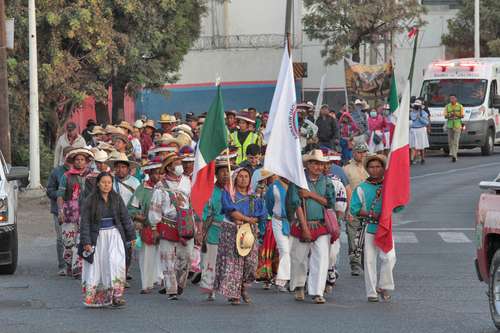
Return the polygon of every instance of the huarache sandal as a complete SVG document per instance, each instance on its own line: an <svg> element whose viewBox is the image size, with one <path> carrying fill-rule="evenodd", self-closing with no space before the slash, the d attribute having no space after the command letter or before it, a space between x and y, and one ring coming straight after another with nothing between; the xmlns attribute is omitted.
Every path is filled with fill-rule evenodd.
<svg viewBox="0 0 500 333"><path fill-rule="evenodd" d="M229 300L230 304L233 305L240 305L240 299L236 298L232 298L230 299Z"/></svg>
<svg viewBox="0 0 500 333"><path fill-rule="evenodd" d="M389 292L389 291L384 289L378 288L377 289L377 293L381 296L382 300L386 301L386 302L390 301L392 297Z"/></svg>
<svg viewBox="0 0 500 333"><path fill-rule="evenodd" d="M246 304L251 304L252 302L252 300L248 293L247 294L246 290L242 290L241 293L241 297Z"/></svg>
<svg viewBox="0 0 500 333"><path fill-rule="evenodd" d="M298 301L304 301L305 297L304 293L304 289L302 288L296 288L295 293L295 300Z"/></svg>
<svg viewBox="0 0 500 333"><path fill-rule="evenodd" d="M313 298L313 300L315 303L316 304L322 304L326 303L326 301L324 297L318 295Z"/></svg>
<svg viewBox="0 0 500 333"><path fill-rule="evenodd" d="M368 297L368 302L373 302L371 303L379 302L379 298L377 297L371 296L373 297Z"/></svg>

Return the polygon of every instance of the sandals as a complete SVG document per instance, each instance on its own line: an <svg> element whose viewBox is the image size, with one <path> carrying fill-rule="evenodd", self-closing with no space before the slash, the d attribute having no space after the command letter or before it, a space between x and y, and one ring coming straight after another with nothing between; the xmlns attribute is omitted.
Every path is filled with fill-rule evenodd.
<svg viewBox="0 0 500 333"><path fill-rule="evenodd" d="M383 300L387 302L391 300L392 298L389 291L384 289L378 288L376 288L377 293L379 294L382 299Z"/></svg>
<svg viewBox="0 0 500 333"><path fill-rule="evenodd" d="M305 297L304 290L304 288L297 287L295 291L295 300L298 301L304 301Z"/></svg>
<svg viewBox="0 0 500 333"><path fill-rule="evenodd" d="M251 298L245 289L242 289L241 292L241 297L246 304L250 304L252 303L252 299Z"/></svg>
<svg viewBox="0 0 500 333"><path fill-rule="evenodd" d="M117 307L122 307L126 305L126 301L122 298L118 298L118 299L113 300L112 305L112 307L119 308Z"/></svg>
<svg viewBox="0 0 500 333"><path fill-rule="evenodd" d="M375 297L371 296L373 297L368 297L368 302L374 303L379 302L379 298L377 297Z"/></svg>
<svg viewBox="0 0 500 333"><path fill-rule="evenodd" d="M323 296L319 296L319 295L313 298L314 303L317 304L325 304L326 302L325 298Z"/></svg>
<svg viewBox="0 0 500 333"><path fill-rule="evenodd" d="M238 298L231 298L227 300L229 301L231 305L240 305L240 299Z"/></svg>

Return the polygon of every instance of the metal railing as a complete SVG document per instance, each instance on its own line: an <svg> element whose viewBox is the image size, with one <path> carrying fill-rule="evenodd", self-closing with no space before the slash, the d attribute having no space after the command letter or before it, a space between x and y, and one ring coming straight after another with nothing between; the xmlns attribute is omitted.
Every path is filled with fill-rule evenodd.
<svg viewBox="0 0 500 333"><path fill-rule="evenodd" d="M270 48L278 48L284 45L284 34L259 34L257 35L240 35L218 36L202 36L195 42L191 48L191 50L203 50L226 49Z"/></svg>

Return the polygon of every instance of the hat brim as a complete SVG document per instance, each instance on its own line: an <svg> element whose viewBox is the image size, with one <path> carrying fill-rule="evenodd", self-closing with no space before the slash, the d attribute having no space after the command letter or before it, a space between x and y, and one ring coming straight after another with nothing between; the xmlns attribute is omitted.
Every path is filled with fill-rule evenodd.
<svg viewBox="0 0 500 333"><path fill-rule="evenodd" d="M306 162L315 161L324 163L329 162L328 158L324 157L305 156L304 156L303 158L303 162Z"/></svg>
<svg viewBox="0 0 500 333"><path fill-rule="evenodd" d="M156 154L160 152L175 152L176 150L176 148L174 147L159 147L148 150L148 153Z"/></svg>
<svg viewBox="0 0 500 333"><path fill-rule="evenodd" d="M92 159L94 158L94 154L93 156L92 152L84 150L80 148L78 148L71 151L66 155L65 159L68 160L74 159L77 155L85 155L87 159Z"/></svg>
<svg viewBox="0 0 500 333"><path fill-rule="evenodd" d="M367 170L368 164L371 162L376 160L381 162L382 165L385 170L386 164L386 158L379 155L370 155L365 158L363 165L365 169L366 170Z"/></svg>
<svg viewBox="0 0 500 333"><path fill-rule="evenodd" d="M128 131L133 132L133 127L130 125L118 125L117 127L128 130Z"/></svg>
<svg viewBox="0 0 500 333"><path fill-rule="evenodd" d="M242 257L249 255L255 245L255 237L251 229L251 226L248 227L244 226L249 224L243 224L243 225L239 227L236 236L236 245L238 254ZM252 246L247 248L242 248L240 242L238 241L242 236L243 231L244 232L248 232L252 235L253 241Z"/></svg>
<svg viewBox="0 0 500 333"><path fill-rule="evenodd" d="M161 169L164 171L168 166L174 162L179 160L183 160L185 158L181 156L176 156L174 157L168 158L167 160L163 161Z"/></svg>
<svg viewBox="0 0 500 333"><path fill-rule="evenodd" d="M127 145L130 142L128 138L128 136L121 134L112 134L112 141L119 140L117 139L124 141Z"/></svg>
<svg viewBox="0 0 500 333"><path fill-rule="evenodd" d="M237 119L245 121L250 123L255 124L255 120L253 120L250 118L245 117L243 116L239 116L237 115L236 117Z"/></svg>
<svg viewBox="0 0 500 333"><path fill-rule="evenodd" d="M153 164L152 164L141 167L142 171L147 171L157 169L161 169L162 167L162 163L155 163Z"/></svg>
<svg viewBox="0 0 500 333"><path fill-rule="evenodd" d="M114 159L110 160L108 159L105 163L113 169L116 163L121 163L128 164L130 168L131 167L133 166L137 168L138 167L140 167L139 163L135 162L136 161L126 160L118 160Z"/></svg>

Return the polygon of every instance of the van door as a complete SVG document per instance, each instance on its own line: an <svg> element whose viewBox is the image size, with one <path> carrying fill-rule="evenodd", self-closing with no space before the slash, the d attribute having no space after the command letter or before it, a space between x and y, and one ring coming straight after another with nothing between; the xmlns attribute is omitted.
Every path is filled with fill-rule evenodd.
<svg viewBox="0 0 500 333"><path fill-rule="evenodd" d="M489 101L488 106L488 119L492 119L494 121L495 125L495 143L500 143L500 116L498 108L494 108L493 105L493 101L494 97L498 95L498 88L497 79L493 79L490 85L490 89L488 101Z"/></svg>

